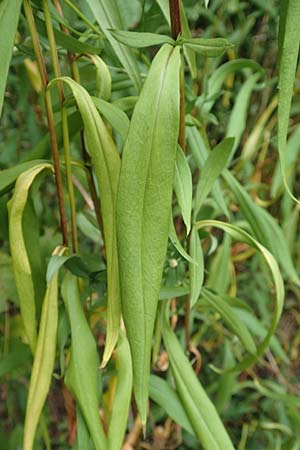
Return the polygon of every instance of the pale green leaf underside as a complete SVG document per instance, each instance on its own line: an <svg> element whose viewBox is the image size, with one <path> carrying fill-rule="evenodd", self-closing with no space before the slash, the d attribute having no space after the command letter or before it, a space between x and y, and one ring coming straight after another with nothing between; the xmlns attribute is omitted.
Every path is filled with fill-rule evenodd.
<svg viewBox="0 0 300 450"><path fill-rule="evenodd" d="M162 273L162 268L166 253L172 198L172 188L179 123L179 86L180 54L179 49L165 44L158 53L152 63L149 73L134 111L123 154L118 194L117 217L117 228L121 286L122 311L132 354L135 396L143 423L146 423L149 380L151 343Z"/></svg>
<svg viewBox="0 0 300 450"><path fill-rule="evenodd" d="M155 46L165 44L175 45L175 41L169 36L152 33L142 32L125 31L119 30L109 30L113 37L119 42L130 47L137 48L145 48L151 46Z"/></svg>

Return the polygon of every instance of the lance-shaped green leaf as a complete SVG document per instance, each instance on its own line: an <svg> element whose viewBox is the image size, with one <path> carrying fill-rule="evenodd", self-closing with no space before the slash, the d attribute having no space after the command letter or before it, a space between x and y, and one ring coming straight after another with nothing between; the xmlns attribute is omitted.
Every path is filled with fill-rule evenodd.
<svg viewBox="0 0 300 450"><path fill-rule="evenodd" d="M69 365L66 371L65 382L68 387L74 395L79 405L94 444L96 450L107 450L107 440L100 419L98 401L98 387L97 372L99 365L99 360L97 350L96 343L84 313L80 300L77 277L67 272L62 285L62 296L69 319L71 330L71 352Z"/></svg>
<svg viewBox="0 0 300 450"><path fill-rule="evenodd" d="M204 201L214 185L216 180L226 166L232 151L234 143L234 138L227 138L217 145L213 151L209 155L205 162L201 171L201 175L197 186L195 198L194 218L195 220L199 212Z"/></svg>
<svg viewBox="0 0 300 450"><path fill-rule="evenodd" d="M36 341L37 332L36 315L35 294L34 285L30 263L25 244L22 227L23 216L29 193L29 190L36 176L44 170L52 170L52 164L40 164L22 173L17 180L13 196L9 203L9 228L10 246L13 264L14 275L19 298L20 308L25 331L32 352L34 352Z"/></svg>
<svg viewBox="0 0 300 450"><path fill-rule="evenodd" d="M20 9L22 4L22 0L2 0L0 7L0 52L1 58L0 81L0 117L2 111L4 95L11 56L15 39L19 19Z"/></svg>
<svg viewBox="0 0 300 450"><path fill-rule="evenodd" d="M234 46L227 40L223 38L213 38L209 39L205 38L191 38L179 37L178 43L191 49L203 56L212 57L217 57L223 55L227 51Z"/></svg>
<svg viewBox="0 0 300 450"><path fill-rule="evenodd" d="M240 340L248 351L253 354L257 353L256 352L256 346L254 341L246 326L243 324L241 322L238 315L230 305L224 299L221 295L216 294L205 288L201 291L201 298L199 301L199 306L203 302L211 307L221 315L221 316L234 334L239 337Z"/></svg>
<svg viewBox="0 0 300 450"><path fill-rule="evenodd" d="M23 450L32 450L36 431L39 419L50 387L55 358L58 317L58 273L55 274L47 288L43 304L40 325L33 365L30 381L25 420L24 431ZM57 247L53 254L61 254L65 251L65 247Z"/></svg>
<svg viewBox="0 0 300 450"><path fill-rule="evenodd" d="M99 56L95 55L86 54L82 54L81 57L85 57L89 59L94 65L96 69L96 96L105 101L109 101L111 94L111 86L112 82L110 73L107 64Z"/></svg>
<svg viewBox="0 0 300 450"><path fill-rule="evenodd" d="M132 354L135 396L142 421L146 422L149 381L151 342L155 319L163 265L166 253L172 202L172 190L179 124L179 89L180 51L178 47L173 48L166 43L158 53L153 61L149 73L134 111L123 154L117 202L117 230L120 270L122 310Z"/></svg>
<svg viewBox="0 0 300 450"><path fill-rule="evenodd" d="M280 51L279 84L278 117L278 148L283 179L285 187L293 199L300 204L300 201L293 195L287 182L286 171L286 162L285 157L287 136L289 124L289 118L293 93L293 89L299 53L300 35L300 29L299 25L300 17L300 2L297 0L285 0L286 5L281 10L282 15L279 39Z"/></svg>
<svg viewBox="0 0 300 450"><path fill-rule="evenodd" d="M247 244L257 250L265 260L270 270L275 289L274 302L274 310L269 330L258 347L256 355L251 355L243 359L234 367L226 371L238 371L243 370L251 365L257 358L263 354L270 342L270 340L275 332L277 326L282 312L284 299L284 287L280 270L276 261L271 253L261 244L250 236L247 232L236 226L224 222L213 220L204 220L196 223L196 228L201 229L207 227L215 227L226 232L234 239Z"/></svg>
<svg viewBox="0 0 300 450"><path fill-rule="evenodd" d="M72 79L67 77L62 77L49 83L49 88L55 82L60 80L67 84L71 88L83 120L87 148L90 154L99 188L104 230L104 236L107 260L108 296L107 325L107 331L105 351L103 357L103 364L104 366L110 357L118 338L119 333L120 315L120 305L119 276L117 250L116 235L116 221L115 212L117 189L121 162L117 148L112 138L87 91Z"/></svg>
<svg viewBox="0 0 300 450"><path fill-rule="evenodd" d="M117 384L108 428L108 450L121 450L127 425L132 389L132 380L133 376L132 371L132 364L129 344L126 336L121 333L116 351Z"/></svg>
<svg viewBox="0 0 300 450"><path fill-rule="evenodd" d="M123 24L120 16L119 9L116 3L116 0L86 0L90 7L91 11L106 37L110 43L117 57L125 69L137 90L140 91L142 83L137 63L135 58L130 49L126 47L115 39L110 32L109 29L116 29L120 30L123 29Z"/></svg>
<svg viewBox="0 0 300 450"><path fill-rule="evenodd" d="M175 166L174 179L174 189L180 209L182 214L183 220L186 226L187 234L188 235L190 231L191 225L192 195L192 177L189 165L185 156L185 155L179 145L177 150Z"/></svg>
<svg viewBox="0 0 300 450"><path fill-rule="evenodd" d="M199 297L203 283L204 277L204 261L202 249L201 242L197 229L193 226L190 238L189 249L190 255L193 260L191 261L196 261L196 264L192 262L189 262L190 288L190 303L191 309L195 304Z"/></svg>
<svg viewBox="0 0 300 450"><path fill-rule="evenodd" d="M188 418L176 391L171 387L167 381L160 377L155 375L150 375L150 398L156 403L161 406L172 419L191 434L195 436L195 433Z"/></svg>
<svg viewBox="0 0 300 450"><path fill-rule="evenodd" d="M175 45L175 41L171 37L154 33L140 32L127 31L115 30L109 30L113 37L119 42L130 47L137 48L145 48L151 46L155 46L165 44Z"/></svg>
<svg viewBox="0 0 300 450"><path fill-rule="evenodd" d="M125 142L127 135L129 127L130 122L128 117L125 112L113 104L106 101L100 98L92 97L92 99L96 107L106 120L110 123L114 130L118 132L122 138L123 142Z"/></svg>
<svg viewBox="0 0 300 450"><path fill-rule="evenodd" d="M179 343L175 334L170 327L168 315L168 303L163 311L163 337L176 385L176 389L189 420L201 444L205 450L235 450L229 437L213 404L210 400L193 370Z"/></svg>

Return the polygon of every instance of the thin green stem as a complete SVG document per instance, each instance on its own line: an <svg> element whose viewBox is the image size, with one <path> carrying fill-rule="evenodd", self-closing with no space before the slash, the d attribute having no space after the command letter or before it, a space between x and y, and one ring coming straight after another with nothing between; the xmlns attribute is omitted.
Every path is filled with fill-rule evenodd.
<svg viewBox="0 0 300 450"><path fill-rule="evenodd" d="M40 74L45 90L45 106L48 125L50 138L52 155L54 167L56 185L58 197L61 231L64 245L68 247L68 236L66 215L63 198L63 186L60 168L58 147L52 108L52 103L50 93L46 90L48 83L48 76L44 59L42 53L37 32L31 7L29 0L24 0L23 2L24 10L27 21L35 55L38 65Z"/></svg>
<svg viewBox="0 0 300 450"><path fill-rule="evenodd" d="M77 234L76 213L76 205L73 185L72 178L72 173L70 152L69 131L68 125L67 110L63 105L61 112L62 120L62 130L64 151L66 170L67 185L69 197L70 206L71 214L71 223L72 241L72 245L74 253L78 253L78 238Z"/></svg>
<svg viewBox="0 0 300 450"><path fill-rule="evenodd" d="M103 37L103 35L99 29L80 11L70 0L64 0L65 3L82 19L94 32L101 37Z"/></svg>

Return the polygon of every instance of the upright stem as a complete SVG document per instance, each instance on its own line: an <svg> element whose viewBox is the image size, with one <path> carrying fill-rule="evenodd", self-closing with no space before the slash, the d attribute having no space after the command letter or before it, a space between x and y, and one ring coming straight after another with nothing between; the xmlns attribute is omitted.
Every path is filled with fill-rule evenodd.
<svg viewBox="0 0 300 450"><path fill-rule="evenodd" d="M48 76L44 59L42 53L31 7L29 0L24 0L23 2L24 10L28 25L32 41L32 43L39 70L45 91L45 106L50 138L52 155L54 166L55 177L58 197L59 209L60 215L61 231L63 240L63 244L67 246L68 243L67 221L63 198L63 184L60 170L58 146L52 109L52 103L50 93L46 91L48 83Z"/></svg>
<svg viewBox="0 0 300 450"><path fill-rule="evenodd" d="M180 80L180 127L179 132L178 143L185 152L185 109L184 86L184 73L183 60L182 60ZM170 11L171 25L172 36L176 40L178 36L182 31L181 18L181 0L169 0Z"/></svg>
<svg viewBox="0 0 300 450"><path fill-rule="evenodd" d="M72 179L72 173L70 149L69 136L67 113L64 103L65 98L63 88L62 82L59 80L58 87L61 104L62 130L64 151L66 171L67 186L70 206L71 214L71 223L72 245L73 250L76 254L78 250L77 228L76 219L76 205ZM44 12L46 26L50 49L51 59L54 72L56 78L61 77L61 72L54 33L48 0L43 0Z"/></svg>

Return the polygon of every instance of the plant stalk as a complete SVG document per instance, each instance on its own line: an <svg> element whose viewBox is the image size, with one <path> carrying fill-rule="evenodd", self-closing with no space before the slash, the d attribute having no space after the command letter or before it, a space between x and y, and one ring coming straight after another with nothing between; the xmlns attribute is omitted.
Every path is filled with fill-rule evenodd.
<svg viewBox="0 0 300 450"><path fill-rule="evenodd" d="M30 33L33 47L39 70L44 87L45 93L45 106L48 125L51 145L52 156L53 160L55 177L58 199L60 218L60 225L63 241L63 245L68 246L68 240L67 221L63 198L63 184L60 170L58 146L52 109L52 103L50 93L46 90L48 83L48 76L44 59L42 53L34 20L33 14L29 0L24 0L23 3L24 10Z"/></svg>

